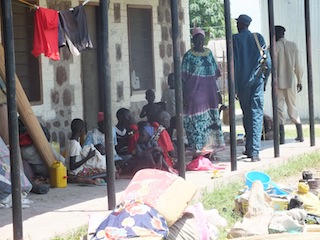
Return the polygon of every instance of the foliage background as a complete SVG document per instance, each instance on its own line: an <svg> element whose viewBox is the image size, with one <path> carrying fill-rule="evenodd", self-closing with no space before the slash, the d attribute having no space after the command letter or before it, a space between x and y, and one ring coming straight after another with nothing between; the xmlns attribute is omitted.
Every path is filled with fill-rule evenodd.
<svg viewBox="0 0 320 240"><path fill-rule="evenodd" d="M206 33L206 44L211 39L225 38L225 29L224 6L224 0L190 0L189 3L190 25L190 29L193 29L195 27L201 27ZM236 33L236 24L234 19L231 19L232 31L234 33Z"/></svg>

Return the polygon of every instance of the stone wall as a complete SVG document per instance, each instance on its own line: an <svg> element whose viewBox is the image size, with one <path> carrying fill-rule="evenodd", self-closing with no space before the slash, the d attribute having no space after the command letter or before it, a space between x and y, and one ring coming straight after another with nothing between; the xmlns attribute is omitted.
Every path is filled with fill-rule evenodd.
<svg viewBox="0 0 320 240"><path fill-rule="evenodd" d="M121 107L125 107L130 109L137 120L140 120L139 115L143 105L146 104L144 92L131 95L131 89L129 71L129 54L127 20L127 4L151 5L153 10L153 29L155 73L156 84L155 88L156 94L156 101L160 100L163 89L167 87L167 77L170 72L173 72L173 58L171 20L171 11L170 0L151 0L147 2L143 0L120 0L111 2L109 9L109 55L111 75L111 93L112 105L113 125L116 121L115 116L116 111ZM43 104L32 107L35 114L40 120L42 124L47 126L51 134L51 140L59 142L62 150L63 150L70 134L70 124L73 118L80 118L84 119L83 98L81 76L81 56L75 57L70 54L67 47L60 49L60 54L61 60L56 62L45 57L41 56L41 62L43 97ZM179 18L180 22L179 29L181 36L181 57L189 47L189 32L188 1L179 1ZM77 6L80 2L73 0L68 1L48 0L40 0L38 5L58 10L67 9L73 6ZM99 0L92 0L89 4L98 4Z"/></svg>

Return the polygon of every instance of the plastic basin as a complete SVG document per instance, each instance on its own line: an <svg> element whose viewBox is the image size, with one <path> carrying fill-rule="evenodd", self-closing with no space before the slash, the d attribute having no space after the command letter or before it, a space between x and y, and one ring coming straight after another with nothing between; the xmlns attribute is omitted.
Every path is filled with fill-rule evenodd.
<svg viewBox="0 0 320 240"><path fill-rule="evenodd" d="M257 171L251 171L246 174L246 181L245 183L248 188L251 189L252 185L253 182L257 180L261 181L263 185L264 190L268 189L271 179L269 175L263 172Z"/></svg>

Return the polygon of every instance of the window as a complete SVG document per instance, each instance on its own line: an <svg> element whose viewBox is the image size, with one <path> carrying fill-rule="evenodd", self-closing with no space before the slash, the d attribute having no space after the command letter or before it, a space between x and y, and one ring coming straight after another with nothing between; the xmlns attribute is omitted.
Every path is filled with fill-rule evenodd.
<svg viewBox="0 0 320 240"><path fill-rule="evenodd" d="M136 91L144 91L148 89L154 89L155 85L153 51L153 39L152 35L153 31L152 26L152 10L151 6L138 6L128 5L127 11L128 13L128 25L129 53L131 88L131 92L133 93Z"/></svg>
<svg viewBox="0 0 320 240"><path fill-rule="evenodd" d="M42 101L42 94L41 90L42 88L40 76L40 63L38 58L34 57L31 53L33 45L34 18L34 11L36 10L31 10L27 5L21 4L12 4L13 20L14 41L15 55L15 59L16 73L30 102L33 104L40 104Z"/></svg>

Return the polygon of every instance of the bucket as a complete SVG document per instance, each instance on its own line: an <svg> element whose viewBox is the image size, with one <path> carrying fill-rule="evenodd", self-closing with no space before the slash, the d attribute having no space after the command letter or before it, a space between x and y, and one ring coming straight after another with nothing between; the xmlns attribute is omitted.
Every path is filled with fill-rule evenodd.
<svg viewBox="0 0 320 240"><path fill-rule="evenodd" d="M57 161L55 161L50 168L50 183L51 187L58 188L63 188L67 187L67 170L65 166L61 162Z"/></svg>
<svg viewBox="0 0 320 240"><path fill-rule="evenodd" d="M248 188L251 189L253 181L260 180L262 182L264 190L268 189L269 188L269 184L271 179L269 175L265 173L257 171L251 171L246 174L246 181L245 183Z"/></svg>
<svg viewBox="0 0 320 240"><path fill-rule="evenodd" d="M274 210L277 211L281 211L288 210L288 207L289 203L288 199L275 198L271 198L272 200L271 204Z"/></svg>

